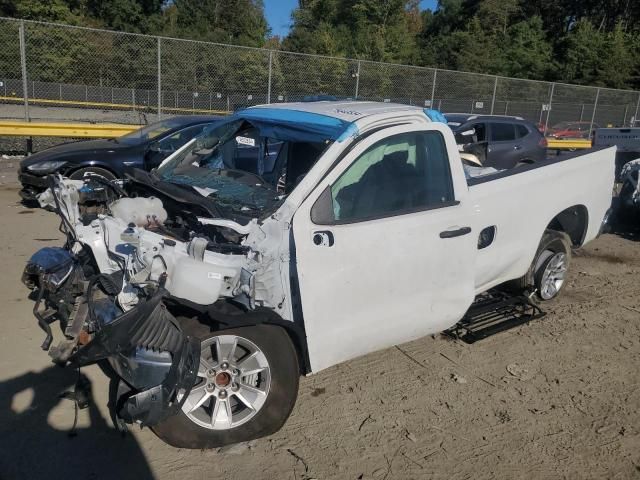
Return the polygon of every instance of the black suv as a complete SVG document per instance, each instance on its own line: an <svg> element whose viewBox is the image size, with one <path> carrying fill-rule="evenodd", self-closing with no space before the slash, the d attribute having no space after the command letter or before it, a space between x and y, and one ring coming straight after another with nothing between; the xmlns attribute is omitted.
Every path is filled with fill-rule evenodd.
<svg viewBox="0 0 640 480"><path fill-rule="evenodd" d="M547 140L532 123L518 117L450 113L445 115L449 127L453 130L457 143L465 145L472 144L475 148L470 149L464 148L479 156L484 166L502 169L512 168L521 164L527 164L544 161L547 155ZM483 151L485 158L477 154L478 150Z"/></svg>

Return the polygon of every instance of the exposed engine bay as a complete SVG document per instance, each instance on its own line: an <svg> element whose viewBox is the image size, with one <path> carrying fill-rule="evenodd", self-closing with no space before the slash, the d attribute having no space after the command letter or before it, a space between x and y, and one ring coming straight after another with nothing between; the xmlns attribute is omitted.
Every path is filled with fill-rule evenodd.
<svg viewBox="0 0 640 480"><path fill-rule="evenodd" d="M216 216L218 206L206 197L170 185L162 188L144 171L122 183L110 183L96 177L79 181L50 176L50 188L38 198L42 206L56 211L62 219L61 230L68 236L64 248L45 248L33 255L24 271L23 282L33 291L34 313L46 335L43 347L57 364L81 366L106 360L121 379L115 403L117 419L151 426L175 413L181 406L195 380L200 352L200 343L182 333L177 315L207 316L212 325L229 324L227 311L249 312L258 308L271 310L282 320L291 320L291 305L285 293L288 286L288 252L278 251L287 246L288 225L277 221L271 212L266 218L250 218L241 211L227 219ZM50 324L58 320L64 337L56 345Z"/></svg>

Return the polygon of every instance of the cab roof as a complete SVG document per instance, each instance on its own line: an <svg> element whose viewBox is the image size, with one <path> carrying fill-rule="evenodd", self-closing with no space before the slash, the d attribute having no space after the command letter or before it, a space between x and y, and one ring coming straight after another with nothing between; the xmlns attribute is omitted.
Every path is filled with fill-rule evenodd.
<svg viewBox="0 0 640 480"><path fill-rule="evenodd" d="M316 101L309 102L282 103L256 106L237 112L233 117L247 120L257 125L262 131L271 133L274 138L287 139L292 136L298 140L303 138L307 141L341 140L358 134L358 130L354 122L372 115L414 112L423 112L422 108L400 104L373 102L347 101Z"/></svg>

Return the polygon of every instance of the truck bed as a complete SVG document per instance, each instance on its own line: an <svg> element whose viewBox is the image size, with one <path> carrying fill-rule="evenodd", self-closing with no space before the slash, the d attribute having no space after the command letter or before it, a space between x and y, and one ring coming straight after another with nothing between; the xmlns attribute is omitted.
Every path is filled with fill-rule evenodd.
<svg viewBox="0 0 640 480"><path fill-rule="evenodd" d="M560 212L558 205L565 209L572 209L567 222L574 222L575 229L581 234L573 234L573 242L576 247L593 239L599 234L603 219L611 205L616 147L605 147L587 152L555 157L546 162L503 171L490 175L468 179L470 197L474 207L473 230L478 233L484 228L495 226L496 232L494 242L486 248L480 249L476 258L476 293L481 293L498 284L523 276L527 271L535 255L540 240L540 236Z"/></svg>

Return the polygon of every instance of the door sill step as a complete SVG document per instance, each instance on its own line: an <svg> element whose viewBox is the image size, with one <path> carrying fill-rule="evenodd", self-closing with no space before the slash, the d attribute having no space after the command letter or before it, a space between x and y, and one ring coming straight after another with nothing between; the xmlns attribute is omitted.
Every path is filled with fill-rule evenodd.
<svg viewBox="0 0 640 480"><path fill-rule="evenodd" d="M525 295L511 295L501 291L491 290L478 296L465 315L458 323L443 333L448 336L471 344L488 337L543 317L547 314L534 304Z"/></svg>

